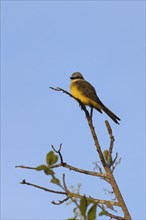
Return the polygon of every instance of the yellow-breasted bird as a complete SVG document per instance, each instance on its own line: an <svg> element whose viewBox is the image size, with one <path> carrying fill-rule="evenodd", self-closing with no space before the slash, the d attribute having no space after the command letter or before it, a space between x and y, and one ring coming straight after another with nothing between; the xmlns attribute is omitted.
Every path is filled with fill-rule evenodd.
<svg viewBox="0 0 146 220"><path fill-rule="evenodd" d="M115 123L119 124L119 122L120 118L117 116L102 103L98 97L94 88L90 83L85 80L80 72L75 72L71 75L70 80L71 78L70 90L71 94L76 98L80 100L84 105L86 105L90 106L90 107L95 109L101 113L102 113L102 109Z"/></svg>

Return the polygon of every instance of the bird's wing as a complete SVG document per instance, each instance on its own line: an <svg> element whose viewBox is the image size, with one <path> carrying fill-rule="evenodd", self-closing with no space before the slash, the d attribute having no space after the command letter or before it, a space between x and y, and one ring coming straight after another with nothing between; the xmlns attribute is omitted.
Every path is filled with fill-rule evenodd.
<svg viewBox="0 0 146 220"><path fill-rule="evenodd" d="M99 104L100 107L96 108L98 111L102 113L101 108L111 119L112 117L112 119L115 123L119 124L118 120L119 120L121 119L117 116L102 103L98 97L94 88L90 83L84 80L79 80L75 82L75 83L78 88L82 93L82 94Z"/></svg>
<svg viewBox="0 0 146 220"><path fill-rule="evenodd" d="M96 102L102 106L104 106L103 104L98 97L94 88L90 83L84 80L79 80L75 82L75 83L78 88L83 94L84 95L91 99L92 100Z"/></svg>

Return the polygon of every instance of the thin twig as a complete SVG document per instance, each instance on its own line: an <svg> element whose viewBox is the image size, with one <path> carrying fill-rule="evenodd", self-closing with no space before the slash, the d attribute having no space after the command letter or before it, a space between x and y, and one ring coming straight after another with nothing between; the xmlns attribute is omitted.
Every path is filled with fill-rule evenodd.
<svg viewBox="0 0 146 220"><path fill-rule="evenodd" d="M125 220L125 218L115 215L114 215L110 213L101 206L103 205L98 204L98 206L101 210L105 212L105 215L110 217L112 219L121 220Z"/></svg>
<svg viewBox="0 0 146 220"><path fill-rule="evenodd" d="M61 194L66 195L66 193L61 191L52 190L38 185L30 183L25 180L24 179L21 183L20 181L20 184L23 184L35 187L36 188L38 188L45 191L57 194Z"/></svg>
<svg viewBox="0 0 146 220"><path fill-rule="evenodd" d="M59 205L64 203L65 202L71 198L68 197L62 200L57 201L59 202L52 201L51 203L55 205Z"/></svg>
<svg viewBox="0 0 146 220"><path fill-rule="evenodd" d="M76 98L68 92L65 90L61 88L57 87L58 88L48 87L51 89L57 91L62 91L64 93L68 95L77 101L81 107L82 111L83 109L86 114L86 116L90 117L89 116L89 113L85 106L80 100L81 99Z"/></svg>
<svg viewBox="0 0 146 220"><path fill-rule="evenodd" d="M117 165L120 164L121 160L121 159L120 157L117 161L117 158L118 157L116 157L113 164L114 164L112 167L112 171L111 169L112 173L113 173ZM115 155L117 156L117 154Z"/></svg>
<svg viewBox="0 0 146 220"><path fill-rule="evenodd" d="M36 167L32 167L21 165L17 165L19 166L15 166L15 168L20 168L27 169L36 170Z"/></svg>
<svg viewBox="0 0 146 220"><path fill-rule="evenodd" d="M60 144L59 150L56 150L54 146L52 145L53 150L58 154L59 154L60 160L63 167L65 164L63 161L63 157L61 153L62 144Z"/></svg>
<svg viewBox="0 0 146 220"><path fill-rule="evenodd" d="M113 164L113 162L111 165L112 158L112 154L113 146L115 139L112 132L112 129L108 121L106 120L105 119L105 124L107 128L107 130L109 134L110 140L110 144L108 152L107 164L110 166L114 165Z"/></svg>

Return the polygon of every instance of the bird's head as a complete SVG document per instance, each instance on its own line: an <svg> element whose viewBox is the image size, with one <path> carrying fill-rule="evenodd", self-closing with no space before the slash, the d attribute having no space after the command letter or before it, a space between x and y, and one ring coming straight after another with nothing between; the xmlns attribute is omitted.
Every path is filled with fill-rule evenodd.
<svg viewBox="0 0 146 220"><path fill-rule="evenodd" d="M74 72L71 76L70 78L71 80L78 79L84 79L81 73L79 72Z"/></svg>

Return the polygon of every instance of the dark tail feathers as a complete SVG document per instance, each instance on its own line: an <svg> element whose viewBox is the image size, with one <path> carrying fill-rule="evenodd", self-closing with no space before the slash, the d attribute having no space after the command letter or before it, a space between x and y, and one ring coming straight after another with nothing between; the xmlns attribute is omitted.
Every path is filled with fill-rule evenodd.
<svg viewBox="0 0 146 220"><path fill-rule="evenodd" d="M102 109L113 121L117 124L119 124L118 120L119 122L120 120L121 119L117 116L105 106L104 105Z"/></svg>

